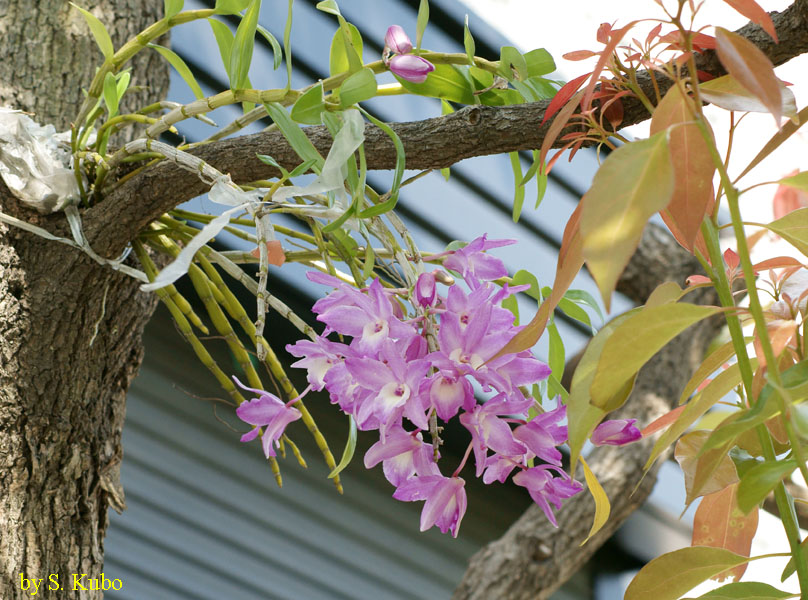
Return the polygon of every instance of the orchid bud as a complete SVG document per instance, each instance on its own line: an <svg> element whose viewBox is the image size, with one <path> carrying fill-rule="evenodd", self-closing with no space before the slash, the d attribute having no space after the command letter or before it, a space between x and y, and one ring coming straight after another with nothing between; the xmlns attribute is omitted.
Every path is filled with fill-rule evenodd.
<svg viewBox="0 0 808 600"><path fill-rule="evenodd" d="M418 56L406 54L404 55L396 55L390 60L389 67L392 72L396 75L407 81L414 83L423 83L427 78L428 74L435 69L434 65L428 61Z"/></svg>
<svg viewBox="0 0 808 600"><path fill-rule="evenodd" d="M415 290L415 296L419 305L423 307L434 306L436 299L436 283L434 273L421 273L416 281Z"/></svg>
<svg viewBox="0 0 808 600"><path fill-rule="evenodd" d="M402 27L398 25L393 25L389 27L385 36L385 46L397 54L408 54L412 49L412 44L410 39L407 35Z"/></svg>
<svg viewBox="0 0 808 600"><path fill-rule="evenodd" d="M605 421L596 427L591 436L591 442L595 445L612 445L616 446L623 445L639 440L642 436L640 430L635 427L636 419L628 419L626 420L613 420Z"/></svg>

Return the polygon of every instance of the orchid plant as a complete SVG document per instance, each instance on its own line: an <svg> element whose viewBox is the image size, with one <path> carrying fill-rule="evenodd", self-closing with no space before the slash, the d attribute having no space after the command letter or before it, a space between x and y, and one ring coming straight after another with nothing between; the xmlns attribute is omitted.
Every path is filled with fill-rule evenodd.
<svg viewBox="0 0 808 600"><path fill-rule="evenodd" d="M363 458L367 469L381 465L398 501L424 501L420 527L458 535L467 504L464 475L523 487L554 526L566 500L588 488L597 508L590 537L604 526L610 502L584 458L586 444L619 446L656 436L646 470L673 444L688 477L688 503L702 496L693 547L659 557L640 571L625 598L677 598L707 577L732 578L722 597L748 597L752 590L738 581L750 559L751 518L770 491L776 499L792 559L783 576L796 572L802 598L808 598L808 552L785 481L796 471L808 482L805 454L808 437L806 337L808 207L782 200L790 189L808 193L808 174L799 171L779 181L778 219L760 226L794 246L801 258L770 257L753 264L741 214L739 180L808 120L762 50L739 35L716 26L714 36L692 26L702 4L689 0L654 0L656 25L639 41L631 32L641 24L602 25L595 35L602 49L571 52L569 59L596 58L595 70L560 86L546 77L556 69L547 51L503 48L498 61L477 57L467 24L464 53L436 53L421 48L429 2L421 0L415 46L400 25L388 27L380 60L365 61L361 37L333 0L316 5L336 19L329 77L297 91L291 87L290 26L282 43L257 23L261 0L217 0L214 9L183 11L183 0L165 0L165 18L116 51L101 21L80 8L105 55L70 134L78 206L88 206L154 162L168 160L196 173L210 186L210 200L225 207L219 216L174 209L149 225L132 246L142 270L125 267L167 306L184 337L237 406L236 415L251 427L240 440L261 439L263 451L280 485L279 457L290 450L305 464L286 430L301 420L314 437L340 491L339 473L352 459L357 431L372 432L374 443ZM593 145L610 150L564 232L554 285L544 289L525 270L510 275L495 250L517 240L492 240L483 232L438 252L422 251L395 212L407 160L397 131L365 111L361 103L372 98L404 94L442 99L445 113L455 104L499 106L548 100L543 121L553 120L529 172L516 174L515 220L522 210L524 184L536 177L540 200L550 169L565 152ZM575 302L599 310L591 296L567 289L585 262L608 308L619 275L637 247L643 227L658 212L677 241L704 265L685 288L664 283L646 304L620 316L599 331L584 354L569 390L560 385L564 344L551 334L551 355L561 347L561 364L544 364L530 350L546 331L554 332L553 312L560 309L588 323L590 317ZM722 314L730 339L706 357L681 396L683 406L652 423L606 417L625 403L637 372L665 344L695 322ZM297 154L296 164L259 153L267 179L234 182L188 150L221 138L267 116ZM129 84L125 63L147 47L167 58L198 97L187 106L159 103L134 114L118 114L118 103ZM180 57L154 42L170 28L206 18L216 36L231 88L207 99ZM702 107L705 102L736 112L763 111L773 115L779 130L737 178L729 176L730 152L720 150ZM294 262L309 266L308 278L328 291L311 308L323 327L319 333L267 289L270 269ZM244 114L202 142L174 147L155 139L186 118L201 118L219 106L240 104ZM339 465L305 405L308 393L322 392L349 418L351 433ZM365 120L388 135L397 157L390 189L381 193L366 183ZM268 308L289 320L304 337L284 350L306 374L308 388L298 393L263 328ZM173 285L182 275L190 278L212 325L232 351L246 385L215 362L198 333L209 334L208 325ZM282 89L254 90L248 77L256 34L266 39L275 53L275 69L285 63L290 84ZM469 432L467 451L459 464L445 465L440 453L443 426L455 419ZM631 141L620 132L627 104L640 105L651 117L650 138ZM726 2L778 40L773 20L752 0ZM225 230L255 245L255 252L217 251L208 242ZM110 142L115 131L134 123L147 125L146 137L114 150ZM334 140L324 157L300 126L323 124ZM714 287L721 306L701 306L681 302L693 289ZM732 410L708 429L695 424L728 393ZM735 250L720 251L718 214L728 207ZM518 325L517 294L540 301L534 319ZM225 275L256 295L255 317L237 299ZM713 49L727 74L716 78L700 69L702 56ZM76 205L66 208L76 240L87 252ZM250 355L267 368L278 394L269 392ZM279 213L298 219L306 231L276 223ZM721 523L734 535L699 537ZM223 14L240 20L235 35L219 17ZM165 254L172 263L158 271L153 253ZM737 303L735 282L744 284L747 304ZM395 84L377 84L377 75L390 71ZM315 177L303 186L294 181L305 172ZM93 257L123 270L122 262ZM257 279L244 268L257 263ZM776 589L765 597L786 597Z"/></svg>

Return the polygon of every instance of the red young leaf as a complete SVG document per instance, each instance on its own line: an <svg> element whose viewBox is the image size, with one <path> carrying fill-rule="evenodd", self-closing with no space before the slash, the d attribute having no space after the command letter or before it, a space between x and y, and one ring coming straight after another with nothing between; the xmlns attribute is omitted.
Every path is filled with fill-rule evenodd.
<svg viewBox="0 0 808 600"><path fill-rule="evenodd" d="M268 254L268 263L279 267L285 263L286 257L280 241L274 240L266 243ZM257 258L259 257L259 249L257 248L251 252L251 255Z"/></svg>
<svg viewBox="0 0 808 600"><path fill-rule="evenodd" d="M712 182L715 169L708 146L699 129L693 122L695 107L692 99L683 92L679 86L673 86L659 104L653 114L650 130L651 135L669 128L669 144L671 159L675 175L674 191L670 201L665 210L661 212L662 218L680 244L692 253L704 216L711 212L714 200Z"/></svg>
<svg viewBox="0 0 808 600"><path fill-rule="evenodd" d="M738 12L753 22L761 26L772 38L775 42L779 42L774 25L769 14L753 0L723 0Z"/></svg>
<svg viewBox="0 0 808 600"><path fill-rule="evenodd" d="M760 100L772 114L779 125L782 114L782 98L779 81L775 75L771 61L752 43L739 35L717 26L716 30L717 52L720 61L730 74L745 88Z"/></svg>
<svg viewBox="0 0 808 600"><path fill-rule="evenodd" d="M652 422L641 431L643 438L650 436L658 431L667 427L676 420L681 413L685 410L686 405L682 405L663 415Z"/></svg>
<svg viewBox="0 0 808 600"><path fill-rule="evenodd" d="M542 121L542 125L557 112L561 107L565 105L572 96L580 87L583 83L591 74L587 73L569 81L560 88L549 104L546 110Z"/></svg>
<svg viewBox="0 0 808 600"><path fill-rule="evenodd" d="M768 269L786 267L801 267L803 266L801 262L793 257L782 256L762 261L753 265L753 269L756 271L762 271Z"/></svg>
<svg viewBox="0 0 808 600"><path fill-rule="evenodd" d="M622 28L614 30L610 27L608 33L608 41L601 40L601 31L599 28L598 39L604 43L605 47L601 53L585 92L582 106L584 110L590 108L593 93L601 73L610 59L613 52L625 34L632 28L636 21L632 21L627 25ZM602 29L607 24L603 24L600 29Z"/></svg>
<svg viewBox="0 0 808 600"><path fill-rule="evenodd" d="M592 57L598 54L594 52L589 50L579 50L577 51L573 51L562 55L562 59L563 58L570 61L575 61L584 60Z"/></svg>
<svg viewBox="0 0 808 600"><path fill-rule="evenodd" d="M758 508L744 516L737 504L737 495L738 483L703 497L694 517L692 545L722 548L746 557L750 555L752 541L758 526ZM743 563L713 578L719 580L729 577L738 581L746 570L747 564Z"/></svg>
<svg viewBox="0 0 808 600"><path fill-rule="evenodd" d="M646 45L650 45L653 40L658 36L660 32L662 27L662 23L659 23L649 32L646 38Z"/></svg>

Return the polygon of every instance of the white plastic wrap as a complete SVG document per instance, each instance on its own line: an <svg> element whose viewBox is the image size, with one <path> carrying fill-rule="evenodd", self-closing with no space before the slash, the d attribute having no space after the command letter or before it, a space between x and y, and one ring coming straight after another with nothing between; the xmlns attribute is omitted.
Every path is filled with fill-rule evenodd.
<svg viewBox="0 0 808 600"><path fill-rule="evenodd" d="M27 205L44 214L61 210L79 198L79 191L71 165L71 156L69 148L70 131L57 133L52 125L41 126L20 111L0 106L0 175L12 193Z"/></svg>

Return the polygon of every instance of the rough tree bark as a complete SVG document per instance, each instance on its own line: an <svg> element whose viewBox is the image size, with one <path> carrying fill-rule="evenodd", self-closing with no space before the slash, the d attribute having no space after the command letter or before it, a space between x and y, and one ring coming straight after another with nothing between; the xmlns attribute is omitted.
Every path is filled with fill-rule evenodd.
<svg viewBox="0 0 808 600"><path fill-rule="evenodd" d="M101 571L108 506L120 507L123 499L117 475L126 389L140 362L142 329L154 307L153 299L137 293L137 283L99 266L80 253L2 225L0 235L0 598L30 597L30 591L20 589L20 572L28 579L58 574L65 588L57 597L78 597L69 587L72 573L96 577ZM99 55L79 14L61 0L42 0L34 5L18 0L0 0L0 30L4 35L5 50L0 66L0 103L36 112L36 120L66 127L81 98L80 86L88 84ZM557 573L540 597L566 579L608 533L604 531L580 553L576 548L588 520L583 496L560 515L561 532L551 532L530 510L499 543L486 550L472 563L480 575L469 575L458 592L458 598L535 598L545 575ZM395 126L407 150L409 168L440 168L470 156L539 147L547 129L538 127L547 103L500 108L474 107L440 119ZM196 177L163 163L131 179L83 215L87 235L97 252L113 256L148 222L179 203L204 191ZM298 162L277 134L263 134L215 143L196 152L239 183L273 175L254 158L256 150L274 155L285 166ZM774 47L755 25L740 31L761 46L777 65L808 50L808 0L800 0L775 18L782 44ZM162 3L151 0L83 0L83 7L92 9L111 29L116 44L154 20ZM640 495L627 499L641 455L602 452L591 462L615 503L614 514L626 515L639 504ZM677 385L667 376L656 380L644 372L630 411L646 410L647 419L662 411ZM151 88L126 104L133 106L163 94L168 79L163 64L146 54L135 63L133 82ZM63 234L66 230L62 216L43 218L21 208L0 183L0 209ZM388 138L368 126L370 168L392 168L394 154ZM682 356L697 354L710 330L680 342ZM308 132L319 149L326 152L331 140L313 127ZM684 272L669 264L674 254L655 254L677 279ZM649 115L628 106L626 122L639 122ZM704 56L699 67L718 74L714 57ZM677 381L684 377L689 362L677 361ZM631 262L635 265L649 257L641 253ZM101 596L87 591L81 598ZM485 572L483 558L492 566Z"/></svg>
<svg viewBox="0 0 808 600"><path fill-rule="evenodd" d="M101 598L101 593L72 590L72 575L87 574L82 584L100 575L103 567L103 541L108 521L108 507L123 509L123 496L118 477L126 391L142 359L141 331L155 309L154 297L140 293L136 281L96 264L84 254L2 224L0 228L0 599L31 597L32 587L23 590L20 579L43 579L38 597ZM0 65L0 105L27 110L39 123L52 123L65 130L83 98L81 88L87 86L101 57L80 14L63 0L24 1L0 0L0 16L3 50ZM85 0L81 3L107 24L118 45L161 16L162 3L149 0ZM133 84L145 87L125 102L132 108L164 95L169 78L164 63L146 53L134 64ZM3 211L30 221L46 222L22 208L0 183L0 205ZM57 575L64 591L45 591L50 574Z"/></svg>

